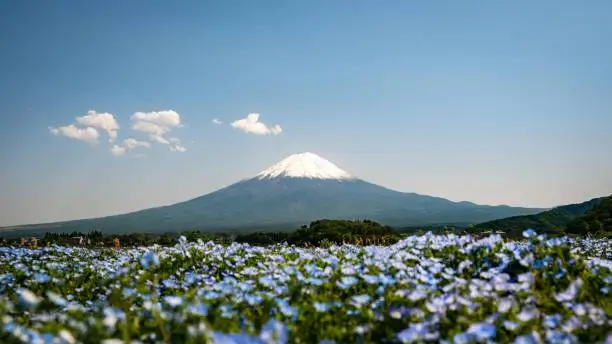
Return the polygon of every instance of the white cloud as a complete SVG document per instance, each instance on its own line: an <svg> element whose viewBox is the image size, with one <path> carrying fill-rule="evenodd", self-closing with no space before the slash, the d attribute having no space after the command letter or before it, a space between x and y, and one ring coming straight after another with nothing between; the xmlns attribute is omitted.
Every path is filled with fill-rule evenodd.
<svg viewBox="0 0 612 344"><path fill-rule="evenodd" d="M144 147L148 148L152 145L149 142L145 141L140 141L136 139L132 138L126 138L128 139L124 139L122 144L123 146L124 147L128 149L132 149L140 147Z"/></svg>
<svg viewBox="0 0 612 344"><path fill-rule="evenodd" d="M146 141L142 141L132 138L124 139L120 146L115 144L111 148L111 153L116 156L121 156L127 153L127 151L132 150L136 148L143 147L147 148L152 147L150 143Z"/></svg>
<svg viewBox="0 0 612 344"><path fill-rule="evenodd" d="M113 115L109 113L98 113L94 110L89 110L86 115L80 117L76 117L77 123L83 126L92 127L96 128L101 129L107 132L109 136L109 142L114 142L117 137L117 130L119 129L119 125Z"/></svg>
<svg viewBox="0 0 612 344"><path fill-rule="evenodd" d="M149 139L154 142L171 146L169 150L177 152L183 152L187 150L182 146L178 138L166 138L165 135L175 128L181 127L181 119L179 114L173 110L163 110L165 111L149 112L136 112L131 117L132 123L132 129L149 134Z"/></svg>
<svg viewBox="0 0 612 344"><path fill-rule="evenodd" d="M57 127L48 127L49 131L54 135L59 135L82 141L97 143L100 137L100 132L107 132L110 144L111 142L110 150L113 155L118 156L124 155L129 151L141 147L147 148L151 147L151 142L167 145L169 149L174 152L184 152L188 150L182 145L181 140L175 137L167 137L168 133L177 128L182 127L180 115L175 110L167 110L155 112L136 112L131 116L132 126L133 130L148 134L150 142L146 141L138 140L134 138L126 138L120 143L115 144L120 126L114 116L109 113L98 113L93 110L89 110L86 115L80 117L76 117L76 122L67 126Z"/></svg>
<svg viewBox="0 0 612 344"><path fill-rule="evenodd" d="M213 124L223 124L223 122L216 118L215 117L212 121Z"/></svg>
<svg viewBox="0 0 612 344"><path fill-rule="evenodd" d="M230 125L235 128L243 131L246 133L250 133L258 135L266 135L270 134L277 135L282 132L282 128L278 125L274 125L270 127L259 121L259 113L249 113L246 118L240 119L233 122Z"/></svg>
<svg viewBox="0 0 612 344"><path fill-rule="evenodd" d="M111 153L116 156L120 156L125 154L127 150L126 148L121 146L115 145L113 145L111 149Z"/></svg>
<svg viewBox="0 0 612 344"><path fill-rule="evenodd" d="M165 111L151 112L137 112L132 115L131 119L134 121L144 121L157 124L164 127L179 127L181 122L180 116L176 111L172 110L163 110Z"/></svg>
<svg viewBox="0 0 612 344"><path fill-rule="evenodd" d="M132 127L134 130L143 132L148 133L154 135L162 135L169 131L170 129L166 127L163 127L157 124L149 122L142 121L138 121L134 123L133 123Z"/></svg>
<svg viewBox="0 0 612 344"><path fill-rule="evenodd" d="M116 141L117 135L117 131L110 131L109 133L108 131L109 138L109 142L112 143Z"/></svg>
<svg viewBox="0 0 612 344"><path fill-rule="evenodd" d="M99 137L99 133L94 127L79 128L72 124L71 125L60 127L49 127L50 132L55 135L59 135L74 139L93 143L98 141Z"/></svg>
<svg viewBox="0 0 612 344"><path fill-rule="evenodd" d="M177 143L170 147L170 151L176 152L180 152L182 153L187 151L187 149L179 143Z"/></svg>

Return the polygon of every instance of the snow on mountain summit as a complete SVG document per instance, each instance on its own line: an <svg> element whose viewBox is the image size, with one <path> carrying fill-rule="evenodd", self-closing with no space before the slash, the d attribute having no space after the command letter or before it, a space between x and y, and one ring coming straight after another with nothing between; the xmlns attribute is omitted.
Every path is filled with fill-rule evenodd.
<svg viewBox="0 0 612 344"><path fill-rule="evenodd" d="M321 179L346 180L354 179L350 174L335 165L329 161L313 153L307 152L306 153L294 154L287 157L256 175L257 179L271 179L281 177Z"/></svg>

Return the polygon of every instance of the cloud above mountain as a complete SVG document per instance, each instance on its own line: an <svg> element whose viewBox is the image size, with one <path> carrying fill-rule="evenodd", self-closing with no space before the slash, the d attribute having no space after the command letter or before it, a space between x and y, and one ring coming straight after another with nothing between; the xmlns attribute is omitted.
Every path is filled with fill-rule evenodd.
<svg viewBox="0 0 612 344"><path fill-rule="evenodd" d="M169 110L146 112L135 112L130 118L132 124L131 129L137 132L146 134L149 140L141 140L131 137L125 139L120 143L116 143L120 127L118 122L113 114L105 112L100 114L94 110L89 110L84 116L76 117L74 123L66 126L50 127L48 129L51 134L91 143L99 143L101 133L106 133L108 137L108 142L111 144L110 149L111 154L118 156L124 155L128 152L137 148L150 148L152 143L157 143L169 146L169 150L173 152L186 152L187 150L182 144L180 139L176 137L168 137L169 133L173 130L182 127L180 114L173 110Z"/></svg>
<svg viewBox="0 0 612 344"><path fill-rule="evenodd" d="M147 141L141 141L134 138L128 138L123 140L123 142L119 145L114 144L111 148L111 153L116 156L120 156L125 154L128 151L138 148L151 148L151 143Z"/></svg>
<svg viewBox="0 0 612 344"><path fill-rule="evenodd" d="M268 126L259 120L260 115L257 113L249 113L246 118L240 119L233 122L230 125L236 129L243 131L243 132L258 135L276 135L281 134L282 130L281 126L277 124L272 126Z"/></svg>
<svg viewBox="0 0 612 344"><path fill-rule="evenodd" d="M175 128L181 127L181 119L179 114L173 110L163 110L165 111L143 112L136 112L131 116L132 126L133 130L147 133L150 141L166 145L170 145L170 151L183 152L187 150L183 147L179 139L175 137L169 138L166 135Z"/></svg>
<svg viewBox="0 0 612 344"><path fill-rule="evenodd" d="M100 135L98 129L106 132L111 143L115 141L117 137L117 130L119 129L119 125L112 113L98 113L94 110L89 110L86 115L75 118L75 123L66 126L54 127L48 127L49 131L53 134L63 136L74 139L89 142L98 142Z"/></svg>
<svg viewBox="0 0 612 344"><path fill-rule="evenodd" d="M123 141L123 146L129 149L132 149L140 147L144 147L148 148L152 146L151 145L150 143L146 141L140 141L136 139L132 138L128 138Z"/></svg>
<svg viewBox="0 0 612 344"><path fill-rule="evenodd" d="M72 124L67 126L57 127L49 127L49 131L54 135L64 136L70 138L87 142L93 143L98 142L99 137L99 133L96 129L92 127L80 128Z"/></svg>
<svg viewBox="0 0 612 344"><path fill-rule="evenodd" d="M125 154L127 150L127 148L122 146L117 145L113 145L110 150L113 155L116 156L121 156Z"/></svg>
<svg viewBox="0 0 612 344"><path fill-rule="evenodd" d="M109 137L109 142L114 142L117 137L117 130L119 129L119 125L115 118L113 114L107 113L98 113L93 110L91 110L86 113L88 114L81 117L76 117L77 123L83 126L97 128L106 131Z"/></svg>
<svg viewBox="0 0 612 344"><path fill-rule="evenodd" d="M216 124L219 125L224 123L220 120L216 118L215 117L212 121L213 124Z"/></svg>

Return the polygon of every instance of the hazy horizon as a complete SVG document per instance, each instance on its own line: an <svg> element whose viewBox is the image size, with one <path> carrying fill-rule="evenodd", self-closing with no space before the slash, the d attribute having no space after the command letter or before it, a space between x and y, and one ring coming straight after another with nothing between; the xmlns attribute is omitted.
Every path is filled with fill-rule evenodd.
<svg viewBox="0 0 612 344"><path fill-rule="evenodd" d="M320 155L356 177L391 189L483 204L548 208L612 194L612 161L607 157L612 146L612 45L612 23L609 19L612 3L605 1L577 3L571 1L434 3L313 1L306 3L237 1L233 3L140 1L91 3L30 1L0 3L0 50L0 122L2 146L0 153L0 226L60 221L118 214L188 200L250 177L291 154L308 151Z"/></svg>

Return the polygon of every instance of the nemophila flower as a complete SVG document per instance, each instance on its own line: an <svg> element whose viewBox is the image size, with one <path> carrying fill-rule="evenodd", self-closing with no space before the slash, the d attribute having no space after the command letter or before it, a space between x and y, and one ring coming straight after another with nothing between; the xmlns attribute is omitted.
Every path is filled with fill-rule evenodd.
<svg viewBox="0 0 612 344"><path fill-rule="evenodd" d="M573 304L571 307L574 313L575 314L580 317L582 317L586 315L587 314L587 310L585 306L581 304Z"/></svg>
<svg viewBox="0 0 612 344"><path fill-rule="evenodd" d="M506 313L511 309L514 304L514 299L511 297L506 297L508 298L503 298L498 300L498 309L497 307L498 312L502 313Z"/></svg>
<svg viewBox="0 0 612 344"><path fill-rule="evenodd" d="M547 240L546 240L545 244L547 245L545 246L552 247L560 246L565 243L563 238L551 238Z"/></svg>
<svg viewBox="0 0 612 344"><path fill-rule="evenodd" d="M122 291L122 295L127 298L137 294L137 293L136 289L132 288L123 288Z"/></svg>
<svg viewBox="0 0 612 344"><path fill-rule="evenodd" d="M123 344L124 342L124 341L120 339L116 339L112 338L113 339L105 339L101 341L101 344Z"/></svg>
<svg viewBox="0 0 612 344"><path fill-rule="evenodd" d="M471 342L472 341L472 337L470 334L463 332L462 333L458 333L454 335L453 339L453 343L458 344L467 344Z"/></svg>
<svg viewBox="0 0 612 344"><path fill-rule="evenodd" d="M317 312L327 312L331 307L330 303L316 302L317 301L313 302L313 306Z"/></svg>
<svg viewBox="0 0 612 344"><path fill-rule="evenodd" d="M356 277L352 276L344 276L337 282L337 286L341 288L342 289L347 289L358 283L358 279Z"/></svg>
<svg viewBox="0 0 612 344"><path fill-rule="evenodd" d="M418 323L412 325L406 329L397 334L397 338L400 342L405 343L412 343L423 340L425 336L428 332L424 324Z"/></svg>
<svg viewBox="0 0 612 344"><path fill-rule="evenodd" d="M26 289L18 289L16 292L19 298L19 304L23 307L31 309L35 308L41 301L42 299L32 292Z"/></svg>
<svg viewBox="0 0 612 344"><path fill-rule="evenodd" d="M409 300L414 302L417 301L427 298L428 294L427 292L422 289L417 289L413 291L408 293L407 297Z"/></svg>
<svg viewBox="0 0 612 344"><path fill-rule="evenodd" d="M177 307L182 305L184 301L183 297L175 296L165 296L163 299L165 303L166 303L171 307Z"/></svg>
<svg viewBox="0 0 612 344"><path fill-rule="evenodd" d="M341 269L341 273L345 275L352 275L357 274L357 269L352 265L343 265Z"/></svg>
<svg viewBox="0 0 612 344"><path fill-rule="evenodd" d="M572 301L576 298L583 284L583 281L579 278L578 278L569 285L567 289L563 292L559 293L555 295L555 299L560 302Z"/></svg>
<svg viewBox="0 0 612 344"><path fill-rule="evenodd" d="M569 333L564 333L559 331L553 330L550 330L546 331L546 341L549 343L561 343L565 344L578 343L578 342L577 338L573 335Z"/></svg>
<svg viewBox="0 0 612 344"><path fill-rule="evenodd" d="M353 331L357 334L359 335L363 335L370 331L373 325L367 324L364 325L359 325L355 327Z"/></svg>
<svg viewBox="0 0 612 344"><path fill-rule="evenodd" d="M282 299L276 299L276 303L280 312L285 316L288 317L292 317L292 318L297 316L298 312L297 308L291 306L286 300Z"/></svg>
<svg viewBox="0 0 612 344"><path fill-rule="evenodd" d="M531 238L537 235L537 233L532 229L528 229L524 231L523 232L523 237L527 238Z"/></svg>
<svg viewBox="0 0 612 344"><path fill-rule="evenodd" d="M146 269L153 266L157 266L160 264L160 260L158 256L153 252L149 251L142 255L141 259L140 257L140 262L142 266Z"/></svg>
<svg viewBox="0 0 612 344"><path fill-rule="evenodd" d="M476 341L486 341L492 339L496 334L496 328L494 325L487 323L477 323L469 326L467 333L475 337Z"/></svg>
<svg viewBox="0 0 612 344"><path fill-rule="evenodd" d="M539 335L535 332L533 333L519 336L514 340L514 344L539 344L542 342Z"/></svg>
<svg viewBox="0 0 612 344"><path fill-rule="evenodd" d="M572 316L563 323L562 327L561 327L563 331L568 332L573 332L583 327L584 325L581 320L576 317L577 316Z"/></svg>
<svg viewBox="0 0 612 344"><path fill-rule="evenodd" d="M316 286L320 286L325 284L325 282L323 279L311 277L304 281L306 284L310 284Z"/></svg>
<svg viewBox="0 0 612 344"><path fill-rule="evenodd" d="M103 312L104 314L104 318L103 323L109 330L114 329L118 321L126 319L125 318L125 313L121 310L116 308L108 307L106 308L105 308Z"/></svg>
<svg viewBox="0 0 612 344"><path fill-rule="evenodd" d="M515 322L506 320L503 323L504 328L510 331L515 331L521 327L521 325Z"/></svg>
<svg viewBox="0 0 612 344"><path fill-rule="evenodd" d="M47 297L51 302L60 307L64 307L68 305L68 301L61 296L61 295L56 293L52 291L47 291L46 294Z"/></svg>
<svg viewBox="0 0 612 344"><path fill-rule="evenodd" d="M271 319L263 326L261 331L259 337L264 343L271 344L283 344L288 342L288 329L286 325L279 321Z"/></svg>
<svg viewBox="0 0 612 344"><path fill-rule="evenodd" d="M357 307L362 307L368 303L370 302L371 298L369 295L356 295L352 297L352 304L356 306Z"/></svg>
<svg viewBox="0 0 612 344"><path fill-rule="evenodd" d="M251 306L254 306L259 304L264 300L258 295L246 295L245 298L246 302Z"/></svg>
<svg viewBox="0 0 612 344"><path fill-rule="evenodd" d="M68 331L64 329L63 329L59 331L58 336L60 340L61 343L70 344L72 344L76 343L76 340L72 334Z"/></svg>
<svg viewBox="0 0 612 344"><path fill-rule="evenodd" d="M50 276L44 273L35 273L33 276L33 280L37 282L38 283L45 283L50 281L51 280Z"/></svg>
<svg viewBox="0 0 612 344"><path fill-rule="evenodd" d="M365 274L366 275L361 275L361 278L364 279L365 282L369 284L375 284L379 283L380 280L378 276Z"/></svg>
<svg viewBox="0 0 612 344"><path fill-rule="evenodd" d="M521 310L521 312L517 315L517 319L521 321L522 322L526 322L530 321L534 319L538 316L538 312L539 313L537 309L533 307L529 307Z"/></svg>
<svg viewBox="0 0 612 344"><path fill-rule="evenodd" d="M594 305L589 305L588 310L588 317L590 321L599 326L602 326L607 320L606 312L602 309L598 307L592 306Z"/></svg>
<svg viewBox="0 0 612 344"><path fill-rule="evenodd" d="M543 321L543 325L549 328L555 328L559 326L562 320L562 316L559 314L555 314L553 315L548 315L544 317Z"/></svg>

